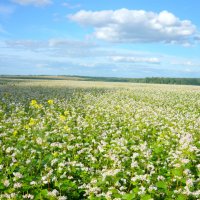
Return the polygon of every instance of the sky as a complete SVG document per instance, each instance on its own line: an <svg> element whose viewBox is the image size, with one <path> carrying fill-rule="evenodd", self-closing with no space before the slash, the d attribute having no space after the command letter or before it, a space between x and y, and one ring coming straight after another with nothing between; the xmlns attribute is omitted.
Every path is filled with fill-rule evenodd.
<svg viewBox="0 0 200 200"><path fill-rule="evenodd" d="M200 76L200 0L194 0L100 0L0 0L0 74L5 75L70 75L93 76L118 77L192 77L196 78Z"/></svg>

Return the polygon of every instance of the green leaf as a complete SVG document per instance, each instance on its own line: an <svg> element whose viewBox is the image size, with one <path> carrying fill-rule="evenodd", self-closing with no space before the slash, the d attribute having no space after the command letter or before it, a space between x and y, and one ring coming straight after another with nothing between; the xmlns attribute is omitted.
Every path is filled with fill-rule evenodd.
<svg viewBox="0 0 200 200"><path fill-rule="evenodd" d="M40 190L42 191L40 192L43 197L47 196L48 192L48 190L46 189L42 189L44 190Z"/></svg>
<svg viewBox="0 0 200 200"><path fill-rule="evenodd" d="M42 189L44 190L40 190L40 191L35 193L35 195L34 199L37 200L43 200L47 198L48 190L46 189Z"/></svg>
<svg viewBox="0 0 200 200"><path fill-rule="evenodd" d="M181 181L181 182L185 184L186 182L186 178L182 178Z"/></svg>
<svg viewBox="0 0 200 200"><path fill-rule="evenodd" d="M173 169L172 172L173 175L178 176L182 176L182 169Z"/></svg>
<svg viewBox="0 0 200 200"><path fill-rule="evenodd" d="M131 193L130 194L126 194L122 196L122 199L127 200L133 200L135 198L135 194Z"/></svg>
<svg viewBox="0 0 200 200"><path fill-rule="evenodd" d="M55 183L56 188L57 187L60 187L61 183L60 184L57 180Z"/></svg>
<svg viewBox="0 0 200 200"><path fill-rule="evenodd" d="M158 154L162 152L162 147L155 147L154 150L154 152Z"/></svg>
<svg viewBox="0 0 200 200"><path fill-rule="evenodd" d="M188 197L182 194L180 194L177 198L177 200L186 200L187 198Z"/></svg>
<svg viewBox="0 0 200 200"><path fill-rule="evenodd" d="M133 185L137 185L138 183L139 182L132 181L131 184Z"/></svg>
<svg viewBox="0 0 200 200"><path fill-rule="evenodd" d="M0 190L1 190L5 189L5 185L4 187L3 183L0 183Z"/></svg>
<svg viewBox="0 0 200 200"><path fill-rule="evenodd" d="M151 195L145 194L147 195L142 196L141 199L142 200L148 200L152 199Z"/></svg>
<svg viewBox="0 0 200 200"><path fill-rule="evenodd" d="M134 193L138 193L139 192L139 188L137 187L133 189Z"/></svg>
<svg viewBox="0 0 200 200"><path fill-rule="evenodd" d="M167 189L167 186L166 182L162 181L158 181L156 184L156 185L158 188Z"/></svg>

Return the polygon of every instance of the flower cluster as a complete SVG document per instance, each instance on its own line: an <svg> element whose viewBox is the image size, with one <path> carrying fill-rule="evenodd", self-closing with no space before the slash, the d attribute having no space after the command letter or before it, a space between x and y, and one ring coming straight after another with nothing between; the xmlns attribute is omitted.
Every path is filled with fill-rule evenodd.
<svg viewBox="0 0 200 200"><path fill-rule="evenodd" d="M74 87L58 86L51 86L51 80L48 86L39 86L29 83L25 85L10 84L0 85L0 189L0 199L40 199L61 200L72 199L127 200L176 199L183 200L200 198L200 165L199 161L200 149L199 135L200 125L200 91L199 87L179 86L134 85L116 85L108 83L107 86L88 88L78 87L78 80Z"/></svg>

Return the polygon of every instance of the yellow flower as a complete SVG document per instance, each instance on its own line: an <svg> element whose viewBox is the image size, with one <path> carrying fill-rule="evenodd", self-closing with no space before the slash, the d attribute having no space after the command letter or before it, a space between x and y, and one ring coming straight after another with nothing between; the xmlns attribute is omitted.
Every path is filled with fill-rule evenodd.
<svg viewBox="0 0 200 200"><path fill-rule="evenodd" d="M48 99L48 103L49 105L53 105L54 103L54 101L50 99L49 101Z"/></svg>
<svg viewBox="0 0 200 200"><path fill-rule="evenodd" d="M29 122L29 126L32 126L36 124L36 120L32 118L31 118Z"/></svg>
<svg viewBox="0 0 200 200"><path fill-rule="evenodd" d="M36 100L32 100L30 104L32 106L33 106L37 105L37 101Z"/></svg>
<svg viewBox="0 0 200 200"><path fill-rule="evenodd" d="M16 129L13 133L14 137L15 136L19 133L18 132Z"/></svg>
<svg viewBox="0 0 200 200"><path fill-rule="evenodd" d="M61 121L65 121L66 119L67 118L63 115L60 115L60 119Z"/></svg>
<svg viewBox="0 0 200 200"><path fill-rule="evenodd" d="M65 132L70 133L71 129L66 125L65 127L64 125L64 131L67 131Z"/></svg>
<svg viewBox="0 0 200 200"><path fill-rule="evenodd" d="M25 130L26 129L29 129L29 125L24 125Z"/></svg>
<svg viewBox="0 0 200 200"><path fill-rule="evenodd" d="M59 156L58 155L58 152L54 152L53 155L55 157Z"/></svg>
<svg viewBox="0 0 200 200"><path fill-rule="evenodd" d="M33 107L38 109L42 107L42 105L37 103L37 101L36 100L32 100L30 104L32 107L33 105Z"/></svg>

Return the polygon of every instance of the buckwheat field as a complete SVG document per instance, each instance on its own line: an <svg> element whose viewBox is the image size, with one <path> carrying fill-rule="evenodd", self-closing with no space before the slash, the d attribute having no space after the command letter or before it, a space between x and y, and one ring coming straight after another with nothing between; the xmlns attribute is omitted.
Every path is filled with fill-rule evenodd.
<svg viewBox="0 0 200 200"><path fill-rule="evenodd" d="M77 81L46 81L30 80L18 81L2 80L0 86L0 200L8 199L17 200L25 199L48 200L82 200L86 199L95 200L192 200L200 199L200 87L191 86L153 85L122 83L108 83Z"/></svg>

